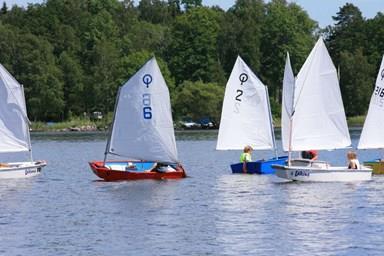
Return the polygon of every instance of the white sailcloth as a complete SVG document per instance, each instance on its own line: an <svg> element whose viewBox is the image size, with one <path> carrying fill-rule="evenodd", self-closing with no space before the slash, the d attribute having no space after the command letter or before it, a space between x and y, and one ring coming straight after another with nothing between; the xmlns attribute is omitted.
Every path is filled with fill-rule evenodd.
<svg viewBox="0 0 384 256"><path fill-rule="evenodd" d="M0 64L0 152L24 152L30 150L28 121L23 88L7 70Z"/></svg>
<svg viewBox="0 0 384 256"><path fill-rule="evenodd" d="M360 149L367 149L384 148L384 92L384 55L383 57L379 71L376 81L376 85L373 93L371 99L369 109L364 125L360 139L358 147Z"/></svg>
<svg viewBox="0 0 384 256"><path fill-rule="evenodd" d="M133 76L122 86L117 101L113 126L109 143L109 148L107 149L109 153L127 157L133 160L157 161L162 162L177 162L178 159L171 111L170 98L168 88L159 68L155 58L153 57Z"/></svg>
<svg viewBox="0 0 384 256"><path fill-rule="evenodd" d="M282 135L282 139L283 151L289 151L289 139L290 133L289 135L290 125L290 119L293 113L294 96L295 88L295 80L290 61L289 52L287 54L284 73L283 86L282 109L282 118L281 123Z"/></svg>
<svg viewBox="0 0 384 256"><path fill-rule="evenodd" d="M320 150L328 150L348 147L351 143L346 118L340 91L337 73L336 69L330 57L322 38L320 38L306 60L298 75L296 80L293 121L292 125L292 141L291 150L296 151L315 149Z"/></svg>
<svg viewBox="0 0 384 256"><path fill-rule="evenodd" d="M245 145L249 145L256 149L273 149L273 140L271 130L271 123L269 111L266 87L257 77L239 56L236 61L226 86L221 119L216 150L232 150L243 149Z"/></svg>

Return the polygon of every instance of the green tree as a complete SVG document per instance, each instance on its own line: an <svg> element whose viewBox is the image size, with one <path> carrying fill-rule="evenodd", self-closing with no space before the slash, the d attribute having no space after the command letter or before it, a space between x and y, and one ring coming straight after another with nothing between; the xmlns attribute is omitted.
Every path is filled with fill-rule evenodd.
<svg viewBox="0 0 384 256"><path fill-rule="evenodd" d="M182 85L177 88L176 95L174 103L174 108L176 113L176 118L189 117L196 119L208 116L212 118L216 121L220 120L221 110L224 94L224 88L215 83L204 83L200 81L195 82L185 81Z"/></svg>
<svg viewBox="0 0 384 256"><path fill-rule="evenodd" d="M165 51L166 37L166 33L167 29L164 25L158 24L153 24L145 21L141 21L133 25L130 30L122 39L121 43L121 47L123 50L123 54L126 55L139 51L145 50L146 51L152 51L159 55Z"/></svg>
<svg viewBox="0 0 384 256"><path fill-rule="evenodd" d="M294 3L288 3L284 0L272 0L266 7L267 12L265 20L265 25L262 30L263 36L261 46L262 53L260 75L262 79L269 87L272 101L279 102L281 101L282 82L285 62L286 52L290 53L292 63L296 71L301 67L314 44L313 34L317 26L316 24L301 7Z"/></svg>
<svg viewBox="0 0 384 256"><path fill-rule="evenodd" d="M13 61L13 56L17 49L15 45L17 42L17 29L8 25L4 25L0 22L0 50L1 48L0 55L0 63L4 65L9 65L7 66L12 67ZM8 67L7 68L9 72L13 73L13 72L12 68L10 71Z"/></svg>
<svg viewBox="0 0 384 256"><path fill-rule="evenodd" d="M177 17L169 35L170 43L166 55L167 60L171 71L174 75L178 84L185 80L211 82L225 79L220 65L218 61L217 46L217 38L219 26L219 22L222 16L222 12L204 7L196 7L182 15Z"/></svg>
<svg viewBox="0 0 384 256"><path fill-rule="evenodd" d="M162 23L162 24L170 22L171 18L172 18L169 7L168 3L164 1L160 0L141 0L138 6L139 16L139 18L145 21L155 24Z"/></svg>
<svg viewBox="0 0 384 256"><path fill-rule="evenodd" d="M82 114L85 108L83 101L87 94L84 92L83 77L83 72L81 67L79 63L71 56L67 52L63 52L60 56L59 63L62 73L64 100L65 104L64 109L64 117L67 118L74 114L78 116Z"/></svg>
<svg viewBox="0 0 384 256"><path fill-rule="evenodd" d="M183 5L186 10L188 10L192 8L202 6L202 0L181 0L181 4Z"/></svg>
<svg viewBox="0 0 384 256"><path fill-rule="evenodd" d="M336 16L332 17L335 22L335 26L328 28L330 30L329 33L328 42L329 50L335 63L340 63L340 53L346 51L353 52L360 48L364 48L366 39L365 32L365 27L364 25L365 21L359 8L352 4L348 3L341 7Z"/></svg>
<svg viewBox="0 0 384 256"><path fill-rule="evenodd" d="M340 80L343 102L346 109L346 114L349 116L353 116L365 114L367 110L374 85L376 67L368 62L367 57L363 53L363 49L358 49L354 52L342 51L340 57L341 76Z"/></svg>
<svg viewBox="0 0 384 256"><path fill-rule="evenodd" d="M86 112L99 111L106 113L113 110L116 92L119 85L117 82L119 71L119 52L115 45L106 39L101 40L97 40L91 52L88 53L90 57L90 67L88 71L90 75L87 76L85 90L89 96L85 98L86 106Z"/></svg>
<svg viewBox="0 0 384 256"><path fill-rule="evenodd" d="M369 62L373 64L379 68L382 57L384 53L384 13L378 13L373 19L367 20L366 25L367 38L366 43L367 42L364 48L366 53L369 58Z"/></svg>
<svg viewBox="0 0 384 256"><path fill-rule="evenodd" d="M238 54L242 57L252 69L257 70L260 68L261 52L260 47L262 35L262 29L265 16L265 8L263 0L237 0L235 5L229 9L222 20L218 40L220 59L226 73L229 74Z"/></svg>
<svg viewBox="0 0 384 256"><path fill-rule="evenodd" d="M121 84L126 81L138 71L148 60L154 56L154 54L144 50L137 52L133 53L123 58L122 57L122 62L121 66L123 71L122 77ZM170 91L173 92L175 89L175 83L166 63L161 57L156 57L159 67Z"/></svg>
<svg viewBox="0 0 384 256"><path fill-rule="evenodd" d="M29 115L32 120L62 120L64 111L63 89L63 85L59 78L61 77L61 70L55 65L55 58L53 54L53 48L50 43L35 36L30 34L22 34L17 38L16 49L18 49L13 57L13 69L16 79L24 85Z"/></svg>
<svg viewBox="0 0 384 256"><path fill-rule="evenodd" d="M0 13L2 14L6 14L8 10L8 8L6 2L3 2L2 9L1 7Z"/></svg>

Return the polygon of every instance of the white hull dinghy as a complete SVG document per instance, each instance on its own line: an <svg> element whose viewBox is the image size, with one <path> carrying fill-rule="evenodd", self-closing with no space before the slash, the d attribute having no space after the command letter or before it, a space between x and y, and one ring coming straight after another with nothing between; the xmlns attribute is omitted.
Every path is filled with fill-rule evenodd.
<svg viewBox="0 0 384 256"><path fill-rule="evenodd" d="M371 180L372 170L366 167L362 167L361 169L357 170L348 169L347 167L334 167L329 165L329 163L321 161L314 161L303 159L291 160L291 166L284 166L276 165L274 166L275 170L277 176L284 179L299 181L320 182L332 182L336 181L341 182L364 181Z"/></svg>
<svg viewBox="0 0 384 256"><path fill-rule="evenodd" d="M29 129L29 120L27 116L27 113L23 86L17 82L13 76L0 64L0 153L29 153L29 161L23 162L6 163L2 162L0 164L0 179L19 178L33 177L40 173L42 168L46 165L46 161L33 161Z"/></svg>
<svg viewBox="0 0 384 256"><path fill-rule="evenodd" d="M288 55L285 68L283 86L282 135L283 149L289 152L288 165L274 165L273 167L278 177L293 181L318 182L331 182L335 181L344 182L363 181L370 180L372 175L372 170L361 165L359 169L348 169L347 166L339 167L331 166L328 162L314 161L307 161L303 159L291 160L291 153L295 151L320 150L331 150L349 147L351 142L341 95L337 73L336 69L330 57L322 38L320 38L306 60L296 79L294 78Z"/></svg>
<svg viewBox="0 0 384 256"><path fill-rule="evenodd" d="M0 164L0 179L24 178L27 178L35 176L39 174L44 166L46 166L46 162L44 161L37 161L35 162L19 162L3 164Z"/></svg>

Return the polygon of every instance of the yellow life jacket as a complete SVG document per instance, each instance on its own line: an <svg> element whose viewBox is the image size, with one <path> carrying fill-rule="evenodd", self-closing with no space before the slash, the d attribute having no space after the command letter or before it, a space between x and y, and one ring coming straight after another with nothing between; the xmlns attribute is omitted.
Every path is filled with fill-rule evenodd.
<svg viewBox="0 0 384 256"><path fill-rule="evenodd" d="M251 154L249 153L242 153L240 157L240 162L250 162L252 161L251 156Z"/></svg>

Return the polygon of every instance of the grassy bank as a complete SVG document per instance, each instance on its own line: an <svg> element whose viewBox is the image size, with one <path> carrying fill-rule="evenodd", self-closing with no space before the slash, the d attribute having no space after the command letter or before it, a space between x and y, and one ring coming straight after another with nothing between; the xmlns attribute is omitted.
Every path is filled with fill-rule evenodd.
<svg viewBox="0 0 384 256"><path fill-rule="evenodd" d="M365 117L367 116L356 116L354 117L350 117L347 119L349 127L350 126L363 126L365 121Z"/></svg>
<svg viewBox="0 0 384 256"><path fill-rule="evenodd" d="M107 129L109 122L106 120L93 121L93 120L81 118L74 118L68 121L58 122L32 122L31 127L32 131L45 131L49 132L66 131L92 131L103 130Z"/></svg>

